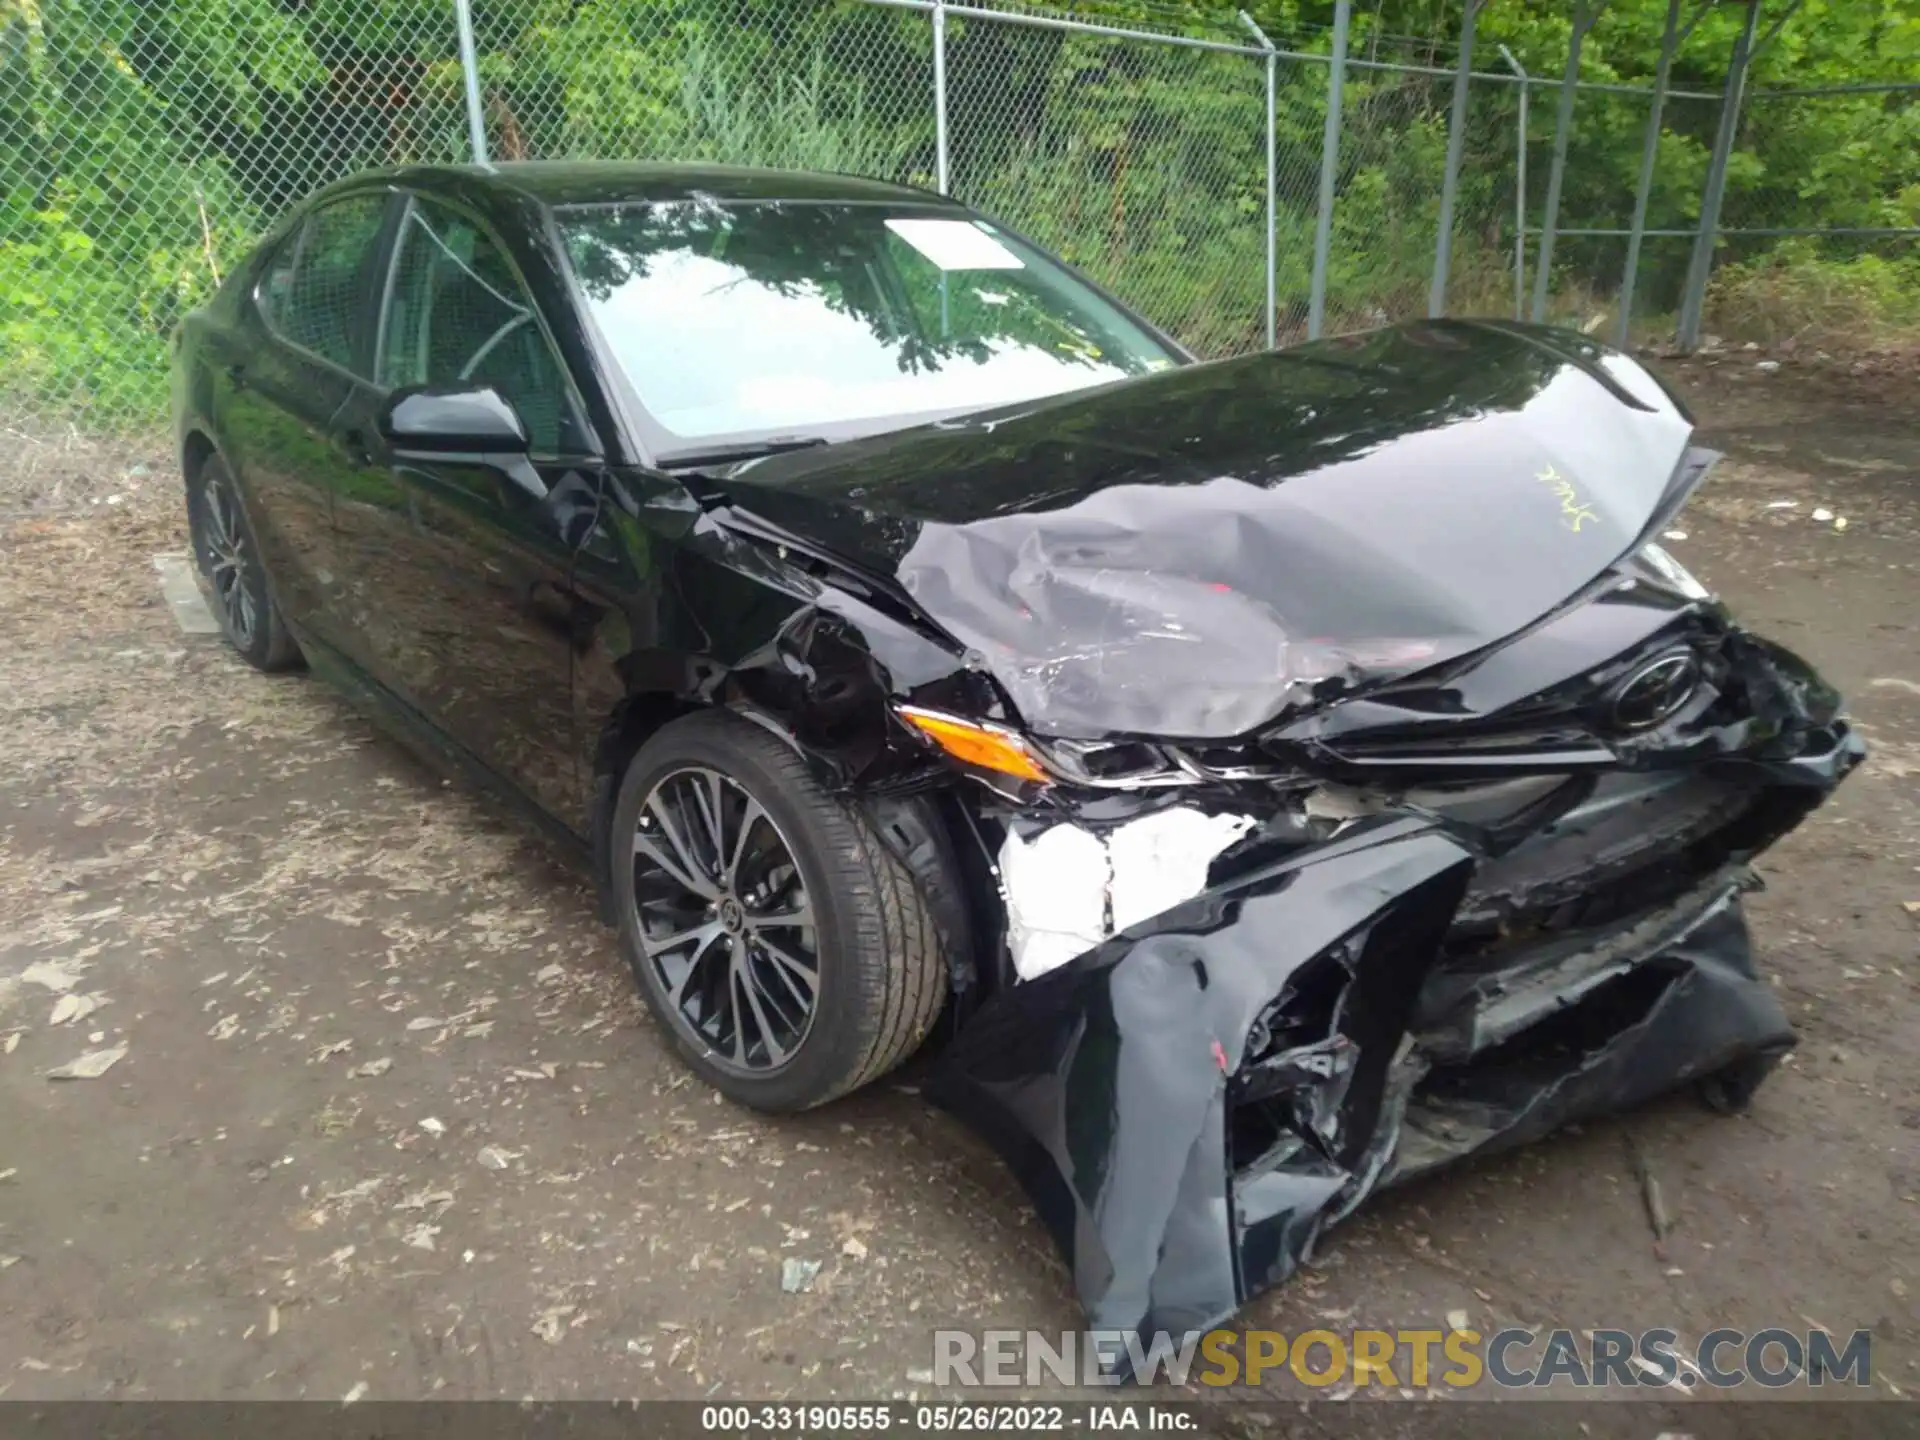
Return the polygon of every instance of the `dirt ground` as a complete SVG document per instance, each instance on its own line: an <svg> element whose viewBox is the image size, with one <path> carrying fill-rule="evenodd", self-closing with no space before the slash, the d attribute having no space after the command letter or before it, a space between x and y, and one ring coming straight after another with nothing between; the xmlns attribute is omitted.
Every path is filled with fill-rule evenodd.
<svg viewBox="0 0 1920 1440"><path fill-rule="evenodd" d="M644 1012L582 882L537 840L423 769L314 681L252 674L212 639L183 636L160 598L150 557L185 544L167 461L19 435L12 495L0 491L0 1392L7 1397L887 1397L926 1393L934 1327L1071 1329L1079 1318L1062 1265L1007 1171L960 1126L889 1083L801 1119L774 1122L734 1109L689 1080ZM1804 1039L1748 1116L1720 1119L1683 1097L1383 1196L1332 1236L1312 1268L1248 1308L1249 1325L1438 1325L1451 1310L1494 1325L1872 1328L1877 1388L1920 1393L1920 914L1920 643L1920 369L1763 368L1738 353L1670 366L1730 457L1684 517L1672 547L1758 627L1811 657L1847 692L1875 753L1833 802L1762 863L1770 888L1750 906L1759 944ZM1655 1252L1629 1142L1659 1176L1675 1233ZM125 1051L99 1079L47 1079L84 1052ZM782 1290L786 1258L821 1262L810 1290Z"/></svg>

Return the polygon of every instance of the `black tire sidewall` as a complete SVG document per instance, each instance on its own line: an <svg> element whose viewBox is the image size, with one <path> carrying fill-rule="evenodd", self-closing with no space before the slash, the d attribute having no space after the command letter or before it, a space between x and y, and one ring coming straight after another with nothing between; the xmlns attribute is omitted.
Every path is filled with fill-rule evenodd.
<svg viewBox="0 0 1920 1440"><path fill-rule="evenodd" d="M746 720L710 711L668 723L638 751L623 777L611 824L612 888L621 943L648 1005L694 1070L728 1097L762 1111L799 1111L843 1092L862 1066L867 1051L859 989L847 969L856 962L857 928L848 907L855 902L838 887L820 858L850 838L834 830L857 823L846 809L788 766L775 767L786 753L782 742ZM815 915L819 980L813 1023L794 1058L780 1071L746 1076L713 1063L711 1049L675 1014L639 940L630 849L642 803L658 781L668 773L691 765L716 770L733 780L767 811L792 852Z"/></svg>

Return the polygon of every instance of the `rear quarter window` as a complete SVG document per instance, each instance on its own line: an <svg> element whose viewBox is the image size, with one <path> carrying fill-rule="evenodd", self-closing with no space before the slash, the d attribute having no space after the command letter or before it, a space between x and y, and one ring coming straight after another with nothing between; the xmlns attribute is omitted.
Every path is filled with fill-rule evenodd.
<svg viewBox="0 0 1920 1440"><path fill-rule="evenodd" d="M357 364L368 319L379 306L370 262L389 201L384 194L347 197L316 210L281 246L269 262L256 295L267 324L289 342L351 372L365 368Z"/></svg>

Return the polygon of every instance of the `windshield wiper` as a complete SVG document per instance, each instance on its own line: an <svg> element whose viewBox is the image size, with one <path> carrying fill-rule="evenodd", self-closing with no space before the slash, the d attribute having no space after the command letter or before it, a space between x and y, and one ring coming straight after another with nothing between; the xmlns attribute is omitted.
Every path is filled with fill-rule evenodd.
<svg viewBox="0 0 1920 1440"><path fill-rule="evenodd" d="M791 436L773 438L705 449L674 452L658 457L657 462L663 469L706 468L729 465L779 454L829 444L828 438L819 436Z"/></svg>

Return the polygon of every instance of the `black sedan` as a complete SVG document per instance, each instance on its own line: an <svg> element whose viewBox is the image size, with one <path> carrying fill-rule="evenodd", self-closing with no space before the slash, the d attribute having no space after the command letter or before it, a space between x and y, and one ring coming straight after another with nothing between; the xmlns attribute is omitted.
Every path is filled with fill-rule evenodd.
<svg viewBox="0 0 1920 1440"><path fill-rule="evenodd" d="M173 397L193 545L231 644L262 670L305 663L579 847L650 1007L698 1073L741 1103L782 1112L827 1102L929 1048L927 1092L980 1127L1010 1160L1069 1254L1094 1324L1121 1333L1204 1328L1289 1270L1320 1233L1378 1187L1694 1080L1715 1105L1742 1105L1793 1035L1752 961L1740 904L1752 859L1823 799L1862 755L1831 690L1795 656L1743 630L1657 541L1711 464L1683 407L1640 364L1573 334L1498 322L1428 322L1205 364L1022 237L934 194L843 177L632 165L517 165L373 172L326 189L287 218L175 338Z"/></svg>

